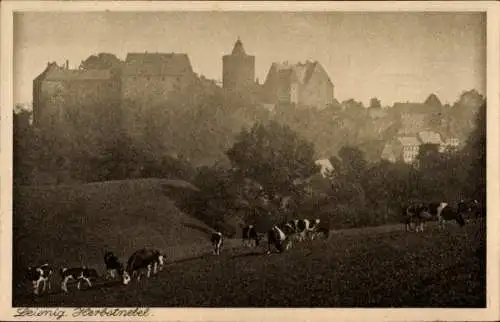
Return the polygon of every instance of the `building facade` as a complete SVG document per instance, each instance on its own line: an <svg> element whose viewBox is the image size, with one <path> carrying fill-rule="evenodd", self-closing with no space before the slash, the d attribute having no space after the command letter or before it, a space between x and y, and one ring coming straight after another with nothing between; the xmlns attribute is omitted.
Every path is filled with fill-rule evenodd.
<svg viewBox="0 0 500 322"><path fill-rule="evenodd" d="M35 126L41 126L51 120L62 120L65 109L69 107L82 108L89 105L100 105L117 102L123 106L130 106L141 109L147 106L154 106L166 101L170 97L171 93L181 91L195 82L197 77L186 54L170 53L144 53L129 53L122 67L118 73L107 69L68 69L68 63L64 66L58 66L55 62L49 63L43 72L33 80L33 120Z"/></svg>
<svg viewBox="0 0 500 322"><path fill-rule="evenodd" d="M307 61L306 63L291 64L286 63L273 63L270 68L263 86L266 98L270 103L279 104L292 104L298 107L314 107L319 109L323 109L334 100L334 86L328 75L319 62L311 62Z"/></svg>
<svg viewBox="0 0 500 322"><path fill-rule="evenodd" d="M152 106L160 104L170 97L171 93L180 91L185 89L195 81L196 77L187 54L177 53L149 53L130 53L127 55L123 69L121 81L121 97L122 101L131 102L135 105L144 106Z"/></svg>
<svg viewBox="0 0 500 322"><path fill-rule="evenodd" d="M418 155L420 148L420 143L417 137L411 136L406 137L404 136L400 136L391 141L387 143L382 150L381 157L383 159L393 162L401 161L408 164L412 164L416 159Z"/></svg>
<svg viewBox="0 0 500 322"><path fill-rule="evenodd" d="M84 108L91 105L104 104L119 101L120 97L120 83L109 70L92 70L68 69L68 63L64 66L59 66L53 62L47 64L46 69L37 77L33 80L33 124L37 126L64 118L64 112L67 107Z"/></svg>

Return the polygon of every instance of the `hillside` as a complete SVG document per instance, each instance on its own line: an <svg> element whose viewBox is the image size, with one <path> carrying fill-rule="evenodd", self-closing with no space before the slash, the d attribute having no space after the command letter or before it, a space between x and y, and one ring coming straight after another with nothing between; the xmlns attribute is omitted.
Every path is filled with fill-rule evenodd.
<svg viewBox="0 0 500 322"><path fill-rule="evenodd" d="M298 243L289 251L281 254L265 255L265 242L262 248L225 247L219 257L201 253L196 257L168 263L166 268L155 276L125 286L121 283L101 280L96 282L91 290L79 291L73 286L68 294L61 294L59 288L50 293L36 298L20 295L14 297L13 306L20 307L260 307L375 307L383 308L398 307L485 307L486 301L484 257L477 256L478 247L484 239L484 225L475 223L462 228L450 224L445 232L438 231L435 224L428 225L423 233L408 233L401 230L401 225L337 231L331 235L329 240Z"/></svg>
<svg viewBox="0 0 500 322"><path fill-rule="evenodd" d="M147 246L158 248L168 253L170 248L186 245L199 244L208 244L208 234L211 230L204 224L180 211L171 197L175 191L183 193L194 189L187 182L158 179L114 181L71 186L16 187L14 191L13 223L14 227L14 265L28 266L48 261L57 267L61 265L94 265L98 270L103 271L103 253L108 250L115 252L120 258L125 259L136 249Z"/></svg>

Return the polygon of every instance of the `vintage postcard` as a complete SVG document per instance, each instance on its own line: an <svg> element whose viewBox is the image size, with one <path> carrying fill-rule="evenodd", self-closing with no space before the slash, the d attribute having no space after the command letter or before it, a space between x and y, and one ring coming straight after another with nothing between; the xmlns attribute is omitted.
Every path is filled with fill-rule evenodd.
<svg viewBox="0 0 500 322"><path fill-rule="evenodd" d="M1 120L1 286L1 321L125 320L178 321L315 321L348 320L413 321L442 320L493 321L499 319L499 179L499 3L494 1L426 2L292 2L2 1Z"/></svg>

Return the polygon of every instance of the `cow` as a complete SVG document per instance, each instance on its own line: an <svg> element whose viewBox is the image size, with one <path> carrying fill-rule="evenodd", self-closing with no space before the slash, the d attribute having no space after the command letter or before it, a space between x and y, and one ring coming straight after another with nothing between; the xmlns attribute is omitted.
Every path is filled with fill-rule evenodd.
<svg viewBox="0 0 500 322"><path fill-rule="evenodd" d="M422 210L425 204L421 203L413 203L402 209L404 210L403 211L403 215L405 219L404 222L406 231L410 231L411 223L415 224L415 231L418 232L420 228L423 230L423 223L424 219L430 220L431 219L430 215L428 218L422 218L427 216L425 215L421 216Z"/></svg>
<svg viewBox="0 0 500 322"><path fill-rule="evenodd" d="M212 232L211 241L213 248L214 246L213 254L216 255L220 255L220 252L223 245L224 238L222 233L220 232L214 232L213 234Z"/></svg>
<svg viewBox="0 0 500 322"><path fill-rule="evenodd" d="M314 234L317 238L326 239L330 238L329 237L330 232L328 228L321 227L319 228L318 228Z"/></svg>
<svg viewBox="0 0 500 322"><path fill-rule="evenodd" d="M146 274L149 279L151 273L152 268L153 270L153 274L157 274L158 270L162 270L165 260L165 256L157 250L148 249L144 248L137 251L132 254L127 262L127 266L122 276L123 284L127 285L137 274L137 280L139 281L144 270L148 272Z"/></svg>
<svg viewBox="0 0 500 322"><path fill-rule="evenodd" d="M267 254L271 254L272 253L271 248L271 244L272 246L273 244L280 254L281 253L286 250L289 250L292 246L292 241L289 236L286 235L282 228L281 229L278 225L274 225L268 232L267 236L268 240L268 249Z"/></svg>
<svg viewBox="0 0 500 322"><path fill-rule="evenodd" d="M443 230L445 229L445 225L447 221L456 221L459 225L461 227L465 226L466 223L462 214L455 209L453 209L450 204L449 206L447 203L441 202L438 207L436 207L437 210L436 215L438 220L438 224L440 229Z"/></svg>
<svg viewBox="0 0 500 322"><path fill-rule="evenodd" d="M314 233L317 229L318 228L320 223L320 219L316 219L312 221L308 219L302 219L298 221L297 225L299 236L299 240L302 241L306 239L307 236L310 240L314 240Z"/></svg>
<svg viewBox="0 0 500 322"><path fill-rule="evenodd" d="M51 283L50 279L54 271L54 269L48 264L44 264L37 267L28 267L26 275L27 279L32 282L33 291L34 295L40 295L39 287L43 282L43 287L42 291L46 293L47 287L49 292L51 288Z"/></svg>
<svg viewBox="0 0 500 322"><path fill-rule="evenodd" d="M462 215L445 202L438 203L424 203L412 204L407 207L404 214L405 218L406 230L408 231L412 222L416 225L415 232L423 231L425 222L433 219L437 219L439 229L442 230L445 228L445 223L450 220L455 220L461 227L465 225L465 222Z"/></svg>
<svg viewBox="0 0 500 322"><path fill-rule="evenodd" d="M250 225L243 227L242 233L243 245L248 247L251 246L253 240L254 242L255 247L259 246L260 238L259 234L257 233L256 229L253 225Z"/></svg>
<svg viewBox="0 0 500 322"><path fill-rule="evenodd" d="M89 287L92 287L91 279L93 278L97 279L99 277L95 269L83 267L67 268L63 267L60 271L60 274L62 278L61 287L62 291L68 293L67 284L69 280L77 280L77 289L80 290L81 285L81 281L85 281Z"/></svg>
<svg viewBox="0 0 500 322"><path fill-rule="evenodd" d="M482 217L484 217L484 209L479 201L474 199L474 200L467 201L461 200L458 204L458 210L457 208L458 213L462 214L463 217L469 218L473 216L474 220L477 221Z"/></svg>
<svg viewBox="0 0 500 322"><path fill-rule="evenodd" d="M299 220L291 220L293 221L289 221L279 227L282 227L280 228L285 234L287 236L290 238L294 238L297 237L298 229L298 224Z"/></svg>
<svg viewBox="0 0 500 322"><path fill-rule="evenodd" d="M124 271L124 266L119 260L113 253L108 251L109 252L106 252L104 256L104 260L106 268L106 280L110 277L114 279L117 275L122 276Z"/></svg>

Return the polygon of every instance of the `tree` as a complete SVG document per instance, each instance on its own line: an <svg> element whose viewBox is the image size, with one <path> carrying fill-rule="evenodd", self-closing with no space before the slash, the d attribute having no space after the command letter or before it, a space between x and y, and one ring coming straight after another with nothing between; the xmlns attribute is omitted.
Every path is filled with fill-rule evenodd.
<svg viewBox="0 0 500 322"><path fill-rule="evenodd" d="M232 165L240 175L254 180L261 184L269 199L273 200L276 195L287 193L294 188L294 180L308 178L319 170L314 161L314 145L300 137L286 125L281 125L274 120L265 124L257 123L249 130L244 130L238 135L234 144L226 153Z"/></svg>
<svg viewBox="0 0 500 322"><path fill-rule="evenodd" d="M331 161L332 165L337 165L337 168L340 166L343 169L336 169L339 173L343 173L347 175L350 179L358 179L362 176L364 171L366 170L367 164L363 151L356 147L352 146L343 146L338 153L338 160L335 160L335 156Z"/></svg>
<svg viewBox="0 0 500 322"><path fill-rule="evenodd" d="M422 170L427 170L431 171L437 167L437 162L438 164L440 160L439 145L435 144L426 143L421 145L419 149L419 153L417 159L419 163Z"/></svg>
<svg viewBox="0 0 500 322"><path fill-rule="evenodd" d="M13 115L13 175L14 183L25 184L30 183L33 171L36 164L36 159L31 151L32 151L33 139L33 132L29 122L33 112L18 104L15 105Z"/></svg>
<svg viewBox="0 0 500 322"><path fill-rule="evenodd" d="M82 61L79 67L80 69L89 70L97 69L102 70L109 70L115 74L119 74L124 64L124 62L118 59L115 55L108 53L100 53L97 55L93 55L89 56L86 60Z"/></svg>
<svg viewBox="0 0 500 322"><path fill-rule="evenodd" d="M486 197L486 110L487 110L485 101L480 107L475 122L475 128L470 134L463 151L465 160L464 164L468 164L467 182L469 183L468 188L468 193L472 198L472 196L484 201Z"/></svg>

